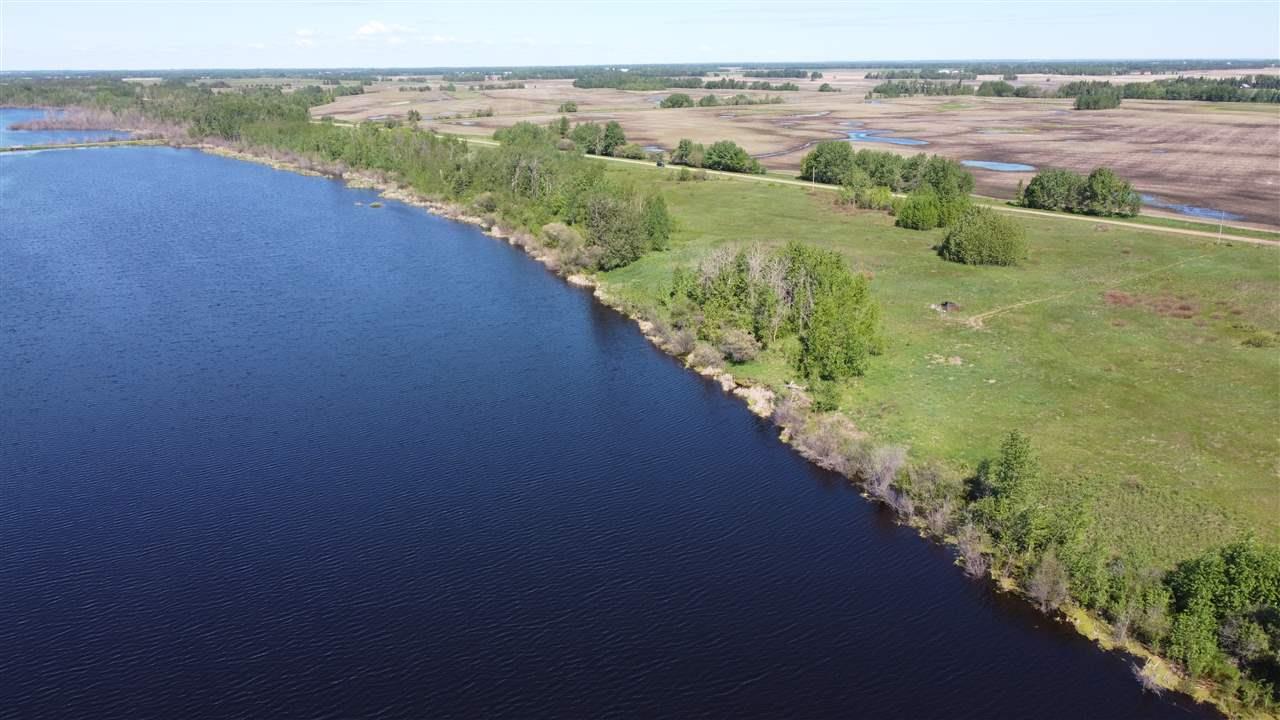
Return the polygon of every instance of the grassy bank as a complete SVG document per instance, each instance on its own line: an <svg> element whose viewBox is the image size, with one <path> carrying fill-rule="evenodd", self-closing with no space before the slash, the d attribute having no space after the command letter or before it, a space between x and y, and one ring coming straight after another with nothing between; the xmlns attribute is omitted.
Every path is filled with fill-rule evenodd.
<svg viewBox="0 0 1280 720"><path fill-rule="evenodd" d="M930 250L942 233L898 229L884 213L837 210L830 194L790 186L720 180L678 183L661 171L614 166L610 173L643 177L661 187L677 222L671 249L603 275L610 292L639 306L661 308L675 267L693 265L719 247L796 240L841 252L854 267L873 274L876 297L882 302L888 347L866 376L842 386L841 408L864 432L888 442L908 444L914 453L970 469L993 453L1002 433L1017 427L1031 434L1062 499L1087 498L1116 548L1138 548L1165 566L1248 529L1280 543L1274 459L1280 426L1280 381L1275 350L1245 344L1270 341L1280 329L1280 268L1273 248L1235 247L1117 227L1094 229L1066 219L1027 218L1032 260L1020 268L978 268L947 263ZM769 351L733 374L776 387L797 379L781 352ZM961 310L943 314L929 307L947 300Z"/></svg>

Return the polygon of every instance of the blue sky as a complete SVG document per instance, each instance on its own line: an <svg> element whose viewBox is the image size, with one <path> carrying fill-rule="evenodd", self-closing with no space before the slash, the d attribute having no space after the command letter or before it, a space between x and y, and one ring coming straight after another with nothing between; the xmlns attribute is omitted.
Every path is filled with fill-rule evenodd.
<svg viewBox="0 0 1280 720"><path fill-rule="evenodd" d="M666 62L1075 58L1276 57L1280 54L1280 2L1272 0L1237 2L806 2L705 2L700 0L628 2L321 2L76 2L4 0L0 4L0 70L255 67L365 67L638 63Z"/></svg>

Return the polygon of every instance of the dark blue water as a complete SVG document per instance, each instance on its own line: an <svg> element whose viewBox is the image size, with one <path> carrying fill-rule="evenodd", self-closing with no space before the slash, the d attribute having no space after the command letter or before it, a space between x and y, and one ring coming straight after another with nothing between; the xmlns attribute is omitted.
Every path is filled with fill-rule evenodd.
<svg viewBox="0 0 1280 720"><path fill-rule="evenodd" d="M48 111L42 109L22 108L0 108L0 147L13 147L50 144L84 142L128 138L130 134L124 131L106 130L13 130L9 126L17 123L46 118Z"/></svg>
<svg viewBox="0 0 1280 720"><path fill-rule="evenodd" d="M994 161L968 160L961 160L963 166L1001 172L1030 172L1036 169L1034 166L1026 164Z"/></svg>
<svg viewBox="0 0 1280 720"><path fill-rule="evenodd" d="M1245 219L1242 215L1210 208L1172 202L1149 194L1141 194L1140 197L1144 205L1173 211L1180 214L1203 219L1216 220L1229 220L1233 221Z"/></svg>
<svg viewBox="0 0 1280 720"><path fill-rule="evenodd" d="M894 525L838 478L807 466L737 402L653 349L629 322L497 240L397 203L370 209L371 192L185 150L119 148L0 156L0 699L5 718L633 717L1190 718L1200 711L1141 694L1123 661L961 575L947 552Z"/></svg>
<svg viewBox="0 0 1280 720"><path fill-rule="evenodd" d="M914 146L925 145L929 144L928 141L905 137L898 137L884 136L885 130L863 130L849 132L848 136L851 141L858 142L872 142Z"/></svg>

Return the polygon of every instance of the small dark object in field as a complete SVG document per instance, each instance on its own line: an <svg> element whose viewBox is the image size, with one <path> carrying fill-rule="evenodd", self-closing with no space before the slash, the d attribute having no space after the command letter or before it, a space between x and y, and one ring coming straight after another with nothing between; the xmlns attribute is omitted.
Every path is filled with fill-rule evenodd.
<svg viewBox="0 0 1280 720"><path fill-rule="evenodd" d="M945 301L939 304L940 310L944 312L952 312L957 311L961 308L958 304L951 301Z"/></svg>

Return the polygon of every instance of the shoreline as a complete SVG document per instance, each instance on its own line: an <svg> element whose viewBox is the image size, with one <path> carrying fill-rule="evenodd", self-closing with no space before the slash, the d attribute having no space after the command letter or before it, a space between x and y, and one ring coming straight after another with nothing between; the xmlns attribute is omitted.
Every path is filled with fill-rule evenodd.
<svg viewBox="0 0 1280 720"><path fill-rule="evenodd" d="M195 150L232 159L264 165L277 170L340 181L350 188L375 190L383 198L422 209L444 219L475 226L484 234L517 247L572 287L590 288L595 300L635 322L642 335L659 350L679 361L684 367L719 385L722 392L738 397L755 416L768 420L779 430L779 439L811 464L843 475L865 500L895 509L890 499L871 493L864 479L824 460L822 451L804 444L804 430L811 425L842 421L839 412L815 412L804 406L793 408L790 422L781 420L774 413L782 400L769 388L735 378L726 368L713 366L694 367L672 349L653 322L609 294L607 284L587 273L564 273L553 256L543 252L535 235L525 230L506 226L493 215L481 216L462 204L429 198L392 179L366 171L323 172L277 156L208 143L170 143L170 147ZM1219 697L1211 683L1190 681L1168 661L1132 638L1119 639L1105 620L1072 603L1065 603L1054 612L1042 612L1050 621L1067 625L1105 652L1121 652L1127 655L1137 681L1152 692L1179 692L1199 703L1207 703L1228 717L1275 717L1264 713L1242 714ZM943 535L932 533L920 516L898 514L895 522L912 527L923 540L955 549L958 541L953 531ZM993 584L1000 593L1011 593L1034 606L1028 595L1014 584L988 571L978 576ZM954 565L964 568L957 557Z"/></svg>

